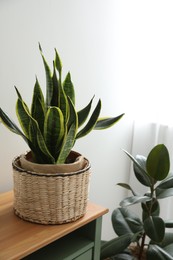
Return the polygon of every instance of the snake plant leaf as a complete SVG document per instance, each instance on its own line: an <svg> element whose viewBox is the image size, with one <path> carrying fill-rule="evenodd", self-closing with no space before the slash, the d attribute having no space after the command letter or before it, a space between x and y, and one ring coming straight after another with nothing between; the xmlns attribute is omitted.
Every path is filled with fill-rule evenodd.
<svg viewBox="0 0 173 260"><path fill-rule="evenodd" d="M147 196L137 196L139 195L135 196L128 197L124 199L120 202L120 206L122 207L126 207L134 204L145 202L151 200L151 198Z"/></svg>
<svg viewBox="0 0 173 260"><path fill-rule="evenodd" d="M54 158L53 157L50 153L45 143L45 141L41 132L39 128L38 124L36 120L30 116L29 133L29 139L34 145L37 151L36 155L41 152L44 156L44 160L46 164L47 163L54 164L55 162Z"/></svg>
<svg viewBox="0 0 173 260"><path fill-rule="evenodd" d="M54 106L59 107L60 101L60 93L59 84L56 72L55 63L54 61L53 64L53 72L52 79L53 89L53 93L51 102L51 106Z"/></svg>
<svg viewBox="0 0 173 260"><path fill-rule="evenodd" d="M58 53L56 49L55 50L55 63L56 69L58 70L59 74L59 78L60 77L59 79L61 84L61 77L62 67L62 63Z"/></svg>
<svg viewBox="0 0 173 260"><path fill-rule="evenodd" d="M68 122L67 126L68 124L68 130L73 123L76 127L75 130L76 134L77 133L78 127L78 118L77 113L75 109L74 105L70 98L71 97L67 97L69 106L69 115Z"/></svg>
<svg viewBox="0 0 173 260"><path fill-rule="evenodd" d="M132 233L134 234L139 232L143 230L143 225L140 219L137 215L127 208L118 208L114 210L111 217L112 225L115 232L118 236L121 236L128 233Z"/></svg>
<svg viewBox="0 0 173 260"><path fill-rule="evenodd" d="M60 82L59 83L59 95L60 93L59 100L59 107L61 110L63 114L64 118L64 124L66 124L68 119L68 111L69 113L68 108L68 99Z"/></svg>
<svg viewBox="0 0 173 260"><path fill-rule="evenodd" d="M101 248L101 260L106 259L106 258L123 252L128 246L131 242L133 235L134 234L128 233L124 235L123 236L114 238L107 242L105 242Z"/></svg>
<svg viewBox="0 0 173 260"><path fill-rule="evenodd" d="M16 86L13 87L15 88L18 98L22 100L22 97Z"/></svg>
<svg viewBox="0 0 173 260"><path fill-rule="evenodd" d="M94 100L94 96L90 101L88 105L79 111L77 112L78 116L78 126L80 127L86 120L88 116L91 109L93 98Z"/></svg>
<svg viewBox="0 0 173 260"><path fill-rule="evenodd" d="M29 110L28 106L27 105L22 98L22 97L19 91L15 85L15 89L19 100L20 99L21 100L27 112L30 113Z"/></svg>
<svg viewBox="0 0 173 260"><path fill-rule="evenodd" d="M76 139L80 138L86 135L93 130L94 127L98 119L101 109L101 100L99 100L89 120L85 126L84 127L84 128L80 130L77 134Z"/></svg>
<svg viewBox="0 0 173 260"><path fill-rule="evenodd" d="M148 175L146 169L146 157L141 155L137 155L135 158L138 163L141 167L139 168L137 164L135 162L133 165L134 172L135 176L141 184L145 185L143 186L151 187L151 185L156 181ZM142 167L143 170L141 170Z"/></svg>
<svg viewBox="0 0 173 260"><path fill-rule="evenodd" d="M52 78L51 71L47 62L43 54L42 49L40 44L39 43L39 47L43 62L45 70L46 78L46 108L48 109L51 104L53 93L53 87Z"/></svg>
<svg viewBox="0 0 173 260"><path fill-rule="evenodd" d="M75 107L75 93L73 83L72 84L70 72L69 71L63 83L63 88L66 95L68 97L72 100L72 102L74 105Z"/></svg>
<svg viewBox="0 0 173 260"><path fill-rule="evenodd" d="M138 195L131 187L129 184L123 183L118 183L116 184L131 191L134 196Z"/></svg>
<svg viewBox="0 0 173 260"><path fill-rule="evenodd" d="M144 229L149 238L157 243L161 242L164 238L165 232L165 226L164 222L161 217L155 216L151 216L144 220Z"/></svg>
<svg viewBox="0 0 173 260"><path fill-rule="evenodd" d="M169 172L170 166L169 152L164 144L158 144L160 145L156 145L150 152L147 158L146 165L147 171L149 175L153 178L158 181L162 180L166 178Z"/></svg>
<svg viewBox="0 0 173 260"><path fill-rule="evenodd" d="M44 128L44 137L46 145L53 157L56 158L59 151L60 146L61 148L61 144L64 134L65 131L64 126L64 119L63 115L61 111L58 107L50 107L47 112L45 117Z"/></svg>
<svg viewBox="0 0 173 260"><path fill-rule="evenodd" d="M172 260L173 258L169 253L164 250L164 249L157 245L150 245L147 251L147 260L151 260L155 259L160 260Z"/></svg>
<svg viewBox="0 0 173 260"><path fill-rule="evenodd" d="M99 118L94 128L94 130L100 130L108 128L112 126L116 123L123 117L124 113L116 117L109 117Z"/></svg>
<svg viewBox="0 0 173 260"><path fill-rule="evenodd" d="M12 132L19 135L28 143L28 139L27 138L23 133L13 121L8 117L6 113L4 113L4 112L0 107L0 114L1 122Z"/></svg>
<svg viewBox="0 0 173 260"><path fill-rule="evenodd" d="M29 138L29 130L30 118L28 110L29 109L25 106L27 105L23 102L24 101L18 98L16 104L16 114L18 118L18 120L23 131L27 138Z"/></svg>
<svg viewBox="0 0 173 260"><path fill-rule="evenodd" d="M66 159L68 156L73 146L75 141L76 129L76 125L74 124L72 124L67 134L68 135L65 135L62 146L61 145L61 150L57 160L57 164L61 163L65 163Z"/></svg>
<svg viewBox="0 0 173 260"><path fill-rule="evenodd" d="M31 107L31 115L38 123L39 127L42 133L44 128L45 109L44 97L38 81L36 77L36 82L34 87L33 94L32 102Z"/></svg>

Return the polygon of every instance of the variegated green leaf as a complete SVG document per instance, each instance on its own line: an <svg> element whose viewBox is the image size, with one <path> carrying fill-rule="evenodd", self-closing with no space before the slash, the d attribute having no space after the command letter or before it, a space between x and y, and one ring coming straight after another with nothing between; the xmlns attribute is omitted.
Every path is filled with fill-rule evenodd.
<svg viewBox="0 0 173 260"><path fill-rule="evenodd" d="M38 161L39 156L40 158L40 153L42 158L44 162L44 163L48 163L52 164L56 162L55 161L53 157L50 153L46 145L42 134L39 128L38 124L35 119L34 119L30 116L29 133L29 138L34 146L36 150L35 157L36 157ZM41 163L43 162L38 162Z"/></svg>
<svg viewBox="0 0 173 260"><path fill-rule="evenodd" d="M31 115L38 123L39 127L42 133L43 131L44 126L45 110L45 106L43 94L38 81L36 78L36 82L34 88L32 101L31 110Z"/></svg>
<svg viewBox="0 0 173 260"><path fill-rule="evenodd" d="M95 97L93 97L87 106L82 109L79 111L78 111L77 115L78 113L78 126L80 127L86 120L89 114L92 104L93 98Z"/></svg>
<svg viewBox="0 0 173 260"><path fill-rule="evenodd" d="M4 112L0 107L0 115L1 121L8 129L14 133L19 135L28 143L27 137L23 134L23 133L13 121L8 117L6 113L4 113Z"/></svg>
<svg viewBox="0 0 173 260"><path fill-rule="evenodd" d="M25 106L27 105L23 102L24 101L18 98L16 105L16 112L18 119L19 122L23 131L27 138L29 138L29 130L30 118L28 110L29 109Z"/></svg>
<svg viewBox="0 0 173 260"><path fill-rule="evenodd" d="M39 47L42 58L45 70L46 78L46 107L48 108L51 104L51 102L53 94L53 87L52 78L51 71L47 62L44 56L40 45L39 46Z"/></svg>
<svg viewBox="0 0 173 260"><path fill-rule="evenodd" d="M63 86L64 92L66 93L66 97L67 95L71 100L74 106L75 104L75 93L73 84L71 80L71 76L70 73L68 73L64 81Z"/></svg>
<svg viewBox="0 0 173 260"><path fill-rule="evenodd" d="M116 123L122 118L124 114L122 114L116 117L111 117L99 118L94 128L94 130L100 130L108 128L112 126Z"/></svg>
<svg viewBox="0 0 173 260"><path fill-rule="evenodd" d="M59 88L60 92L59 92L60 94L59 107L61 110L63 114L64 118L64 123L65 125L68 119L69 114L68 107L68 100L66 95L63 89L61 84L59 82Z"/></svg>
<svg viewBox="0 0 173 260"><path fill-rule="evenodd" d="M75 124L72 124L67 134L64 138L60 153L58 159L57 158L57 163L64 163L70 152L74 144L75 140L76 128Z"/></svg>
<svg viewBox="0 0 173 260"><path fill-rule="evenodd" d="M61 111L58 107L50 107L47 112L45 119L44 128L44 136L45 142L51 154L56 158L60 149L62 140L65 132L64 125L64 120L63 115Z"/></svg>
<svg viewBox="0 0 173 260"><path fill-rule="evenodd" d="M55 50L55 63L56 69L57 69L59 73L59 78L60 76L59 80L60 78L60 84L61 82L61 77L62 67L62 63L58 53L56 49Z"/></svg>
<svg viewBox="0 0 173 260"><path fill-rule="evenodd" d="M60 105L59 106L60 102L60 93L59 84L56 72L55 64L53 62L54 66L52 78L53 89L53 93L51 102L51 106L54 106L59 107Z"/></svg>
<svg viewBox="0 0 173 260"><path fill-rule="evenodd" d="M99 100L96 107L93 112L89 120L83 129L81 129L78 133L76 137L76 139L80 138L86 135L94 129L92 128L94 128L99 116L101 109L101 101Z"/></svg>
<svg viewBox="0 0 173 260"><path fill-rule="evenodd" d="M74 106L72 101L71 101L70 97L66 98L68 99L68 103L69 107L68 112L69 110L69 116L67 126L68 124L68 129L70 128L73 123L75 126L75 131L77 134L78 126L78 118L77 113Z"/></svg>

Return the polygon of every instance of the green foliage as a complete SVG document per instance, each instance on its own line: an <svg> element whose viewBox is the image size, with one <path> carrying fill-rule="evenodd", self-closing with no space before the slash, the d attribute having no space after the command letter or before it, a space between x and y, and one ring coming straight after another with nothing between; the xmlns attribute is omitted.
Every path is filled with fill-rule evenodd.
<svg viewBox="0 0 173 260"><path fill-rule="evenodd" d="M35 84L33 92L31 108L28 107L18 89L15 87L18 98L16 104L16 113L21 129L14 123L4 111L0 107L0 121L11 131L21 136L30 148L32 152L35 162L40 163L56 164L65 162L77 139L81 138L90 133L93 129L98 130L110 127L120 120L123 114L116 117L99 118L101 110L101 103L100 99L90 116L90 111L92 106L93 98L90 101L84 108L79 111L76 111L75 104L75 92L69 71L62 83L62 63L56 49L55 50L55 57L53 61L53 69L52 72L43 54L41 47L39 43L39 48L43 62L46 78L46 96L43 95L39 82L37 78Z"/></svg>
<svg viewBox="0 0 173 260"><path fill-rule="evenodd" d="M165 145L159 144L154 147L150 152L147 157L140 155L134 157L126 151L125 152L132 161L133 163L134 174L138 182L150 189L144 194L138 194L129 184L123 183L116 184L126 189L132 193L132 195L124 199L120 202L120 208L115 209L112 214L112 225L115 232L118 237L109 241L105 242L101 249L101 259L111 256L111 259L136 259L130 251L130 245L134 241L137 249L137 259L143 259L142 255L146 250L146 259L150 260L151 259L166 260L173 259L173 233L167 231L168 228L173 228L173 220L164 220L159 216L160 212L160 208L159 199L173 196L173 175L169 173L170 166L169 153ZM141 218L127 207L138 203L141 203L142 213ZM129 236L130 240L122 250L118 250L120 245L119 241L122 241Z"/></svg>

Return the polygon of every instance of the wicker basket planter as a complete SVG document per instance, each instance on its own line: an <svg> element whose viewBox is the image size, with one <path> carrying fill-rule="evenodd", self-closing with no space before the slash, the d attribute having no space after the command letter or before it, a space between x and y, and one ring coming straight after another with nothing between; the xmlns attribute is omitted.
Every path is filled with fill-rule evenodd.
<svg viewBox="0 0 173 260"><path fill-rule="evenodd" d="M14 210L16 215L25 220L37 223L46 224L60 224L74 221L83 216L86 212L88 197L88 190L90 174L90 166L89 161L85 158L79 160L79 166L81 168L76 171L70 171L70 164L75 170L78 163L78 159L73 163L63 165L68 169L63 168L60 172L56 172L55 165L40 165L44 168L42 172L27 170L22 167L21 156L20 157L15 158L12 164L13 165L14 187ZM79 154L75 152L72 152L72 157L78 158Z"/></svg>

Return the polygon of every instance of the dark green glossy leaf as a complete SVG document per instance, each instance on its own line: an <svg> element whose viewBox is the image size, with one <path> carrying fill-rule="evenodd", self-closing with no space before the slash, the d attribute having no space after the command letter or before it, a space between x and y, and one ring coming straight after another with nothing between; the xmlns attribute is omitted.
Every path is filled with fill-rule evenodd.
<svg viewBox="0 0 173 260"><path fill-rule="evenodd" d="M139 182L145 186L150 187L151 187L153 182L151 178L147 173L146 168L146 157L145 157L141 155L137 155L135 158L138 163L137 165L134 161L133 167L135 175ZM140 164L140 168L139 166Z"/></svg>
<svg viewBox="0 0 173 260"><path fill-rule="evenodd" d="M131 186L125 183L118 183L116 184L131 191L134 196L138 195L137 194L131 187Z"/></svg>
<svg viewBox="0 0 173 260"><path fill-rule="evenodd" d="M89 120L82 130L79 131L76 137L76 139L80 138L86 135L93 130L94 127L98 119L101 109L101 101L99 100L96 106L96 107L93 112Z"/></svg>
<svg viewBox="0 0 173 260"><path fill-rule="evenodd" d="M171 244L170 244L166 246L163 248L164 250L165 251L172 256L172 260L173 258L173 243Z"/></svg>
<svg viewBox="0 0 173 260"><path fill-rule="evenodd" d="M156 195L157 199L163 199L164 198L173 196L173 188L170 188L166 190L167 189L162 189L156 188Z"/></svg>
<svg viewBox="0 0 173 260"><path fill-rule="evenodd" d="M169 177L165 179L161 182L160 183L157 187L157 188L162 189L166 189L173 188L173 176L172 176L170 177Z"/></svg>
<svg viewBox="0 0 173 260"><path fill-rule="evenodd" d="M169 153L165 145L161 144L157 145L150 151L150 152L147 158L146 165L147 171L149 175L153 178L158 181L165 179L167 176L168 175L170 166Z"/></svg>
<svg viewBox="0 0 173 260"><path fill-rule="evenodd" d="M152 216L144 220L144 228L146 233L149 237L152 240L158 243L162 241L164 237L165 233L165 227L164 222L161 218L157 216L153 216L152 218Z"/></svg>
<svg viewBox="0 0 173 260"><path fill-rule="evenodd" d="M151 198L147 196L130 196L132 197L128 197L121 201L120 204L121 207L124 207L139 203L145 202L151 200Z"/></svg>
<svg viewBox="0 0 173 260"><path fill-rule="evenodd" d="M160 244L159 242L159 246L163 248L171 244L173 244L173 233L171 232L166 232L164 237L163 242L162 240Z"/></svg>
<svg viewBox="0 0 173 260"><path fill-rule="evenodd" d="M147 201L147 202L141 204L143 211L142 213L143 219L144 220L150 216L150 215L153 216L159 216L160 212L160 206L158 200L157 201L154 197L151 201Z"/></svg>
<svg viewBox="0 0 173 260"><path fill-rule="evenodd" d="M106 258L123 252L124 248L125 250L131 242L131 240L132 236L134 235L129 233L117 238L115 238L105 243L104 244L101 248L101 259L105 259Z"/></svg>
<svg viewBox="0 0 173 260"><path fill-rule="evenodd" d="M99 118L94 128L94 130L100 130L105 129L110 127L116 123L122 118L124 114L122 114L116 117L111 117Z"/></svg>
<svg viewBox="0 0 173 260"><path fill-rule="evenodd" d="M126 252L128 253L125 252L124 253L116 254L115 256L111 256L111 258L110 259L108 258L110 260L136 260L133 258L135 257L131 255L130 252Z"/></svg>
<svg viewBox="0 0 173 260"><path fill-rule="evenodd" d="M136 233L142 230L143 230L143 225L139 217L134 213L128 209L126 208L118 208L113 211L111 221L112 219L112 225L115 232L118 236L125 235L123 234L130 233Z"/></svg>
<svg viewBox="0 0 173 260"><path fill-rule="evenodd" d="M165 223L165 227L168 228L173 228L173 220L165 220L164 223ZM172 240L172 242L173 242L173 241Z"/></svg>
<svg viewBox="0 0 173 260"><path fill-rule="evenodd" d="M145 176L146 174L147 176L147 173L145 169L143 160L141 160L141 165L139 160L139 162L138 162L135 157L134 157L129 153L127 151L123 150L132 161L134 163L135 167L136 167L140 170L139 171L140 174Z"/></svg>
<svg viewBox="0 0 173 260"><path fill-rule="evenodd" d="M148 250L147 251L147 260L155 260L153 259L162 260L171 260L173 259L172 256L163 249L156 245L150 245Z"/></svg>

